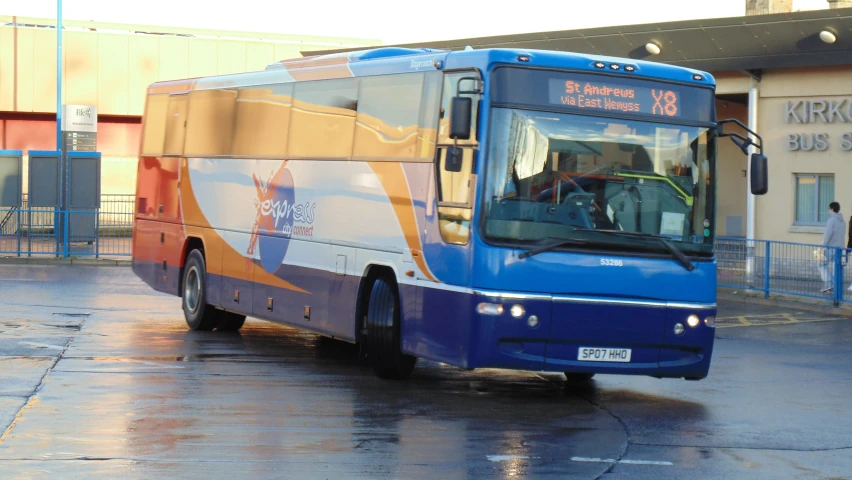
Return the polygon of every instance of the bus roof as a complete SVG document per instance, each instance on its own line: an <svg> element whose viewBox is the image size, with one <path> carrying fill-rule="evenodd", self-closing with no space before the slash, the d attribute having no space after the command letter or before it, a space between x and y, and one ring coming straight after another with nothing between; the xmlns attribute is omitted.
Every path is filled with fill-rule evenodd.
<svg viewBox="0 0 852 480"><path fill-rule="evenodd" d="M675 81L709 87L715 87L715 79L707 72L666 64L622 58L555 51L520 49L493 49L450 51L425 48L381 47L356 51L289 59L273 63L261 71L158 82L151 85L148 90L149 94L187 92L193 90L202 90L339 78L345 78L422 71L476 68L484 72L498 65L511 65L584 71L591 73L615 72L628 77L636 77L645 79Z"/></svg>

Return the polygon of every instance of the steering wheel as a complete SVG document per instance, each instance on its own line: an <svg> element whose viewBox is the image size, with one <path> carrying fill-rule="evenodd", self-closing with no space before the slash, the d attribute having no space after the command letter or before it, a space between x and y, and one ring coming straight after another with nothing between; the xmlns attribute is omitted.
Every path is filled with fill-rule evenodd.
<svg viewBox="0 0 852 480"><path fill-rule="evenodd" d="M589 192L587 192L577 183L570 177L566 176L566 180L574 186L576 193L589 194ZM598 213L602 212L602 208L601 208L593 197L591 201L592 206L595 208ZM565 205L568 201L570 195L566 195L562 202Z"/></svg>

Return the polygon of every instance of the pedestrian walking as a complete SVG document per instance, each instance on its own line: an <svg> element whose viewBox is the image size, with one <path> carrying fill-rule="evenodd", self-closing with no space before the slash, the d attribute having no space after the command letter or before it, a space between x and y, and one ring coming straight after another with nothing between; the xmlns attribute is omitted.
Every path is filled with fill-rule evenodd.
<svg viewBox="0 0 852 480"><path fill-rule="evenodd" d="M846 227L845 222L840 213L840 206L838 202L831 202L829 206L829 216L826 225L823 237L822 244L824 251L819 267L820 273L823 283L822 293L830 292L833 288L834 280L833 269L834 259L837 252L844 247L843 237L846 232Z"/></svg>
<svg viewBox="0 0 852 480"><path fill-rule="evenodd" d="M849 224L848 237L847 241L846 250L844 253L844 259L848 262L850 251L852 251L852 215L850 215L850 220ZM852 291L852 285L851 283L847 290Z"/></svg>

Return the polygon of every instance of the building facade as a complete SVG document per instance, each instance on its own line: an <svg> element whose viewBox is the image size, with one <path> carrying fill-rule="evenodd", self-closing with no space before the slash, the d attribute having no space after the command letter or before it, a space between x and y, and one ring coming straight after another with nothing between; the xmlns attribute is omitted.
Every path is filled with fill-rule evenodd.
<svg viewBox="0 0 852 480"><path fill-rule="evenodd" d="M731 71L719 75L719 92L724 99L718 102L718 116L729 116L748 122L748 104L738 102L753 84L757 90L757 128L763 139L770 166L770 186L768 195L755 198L754 225L756 238L819 244L831 201L838 201L846 219L852 214L852 190L848 186L852 177L852 67L834 66L827 67L772 69L763 71L758 80ZM737 157L737 149L723 146L720 164L720 178L717 215L721 235L744 236L747 232L747 185L745 157Z"/></svg>
<svg viewBox="0 0 852 480"><path fill-rule="evenodd" d="M301 56L300 51L307 49L366 47L380 44L379 40L234 32L70 21L63 23L63 45L62 104L95 106L98 115L97 148L102 154L102 194L132 193L135 188L136 165L141 131L141 122L147 86L156 81L259 70L276 61ZM0 15L0 150L56 150L56 125L57 53L55 19L24 18ZM25 161L24 190L28 183Z"/></svg>

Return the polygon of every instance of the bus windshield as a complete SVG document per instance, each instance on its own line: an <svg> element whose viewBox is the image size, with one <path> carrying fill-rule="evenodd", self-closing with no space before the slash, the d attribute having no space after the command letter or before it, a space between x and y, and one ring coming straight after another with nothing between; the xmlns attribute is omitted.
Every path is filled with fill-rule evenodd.
<svg viewBox="0 0 852 480"><path fill-rule="evenodd" d="M569 243L571 248L619 251L651 251L664 253L673 245L684 254L698 256L712 255L714 206L715 130L706 127L672 125L647 121L627 120L509 108L494 108L491 125L484 198L484 236L492 241L533 247L561 241L581 240Z"/></svg>

